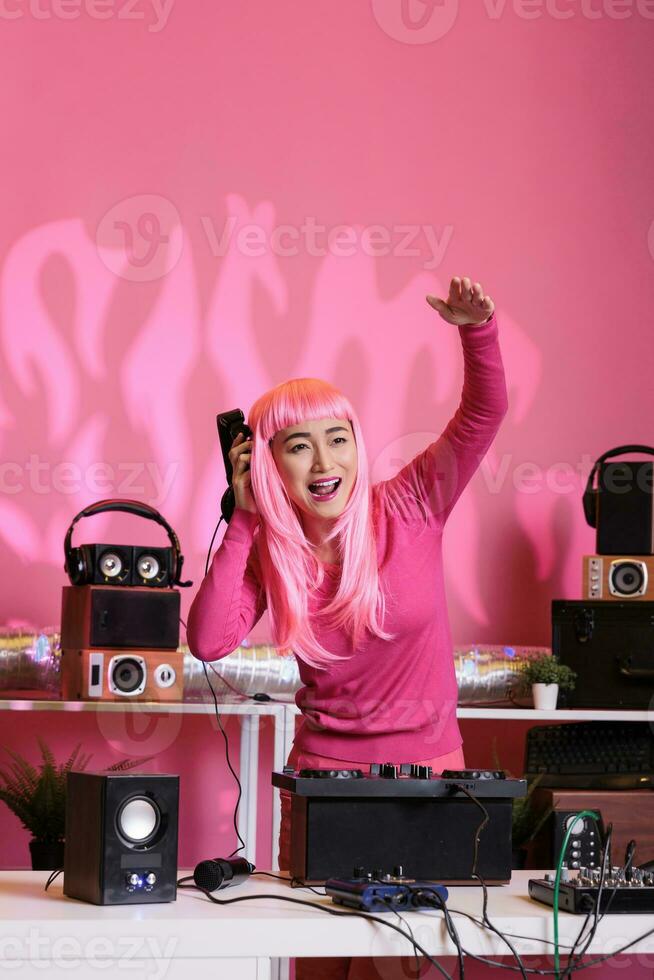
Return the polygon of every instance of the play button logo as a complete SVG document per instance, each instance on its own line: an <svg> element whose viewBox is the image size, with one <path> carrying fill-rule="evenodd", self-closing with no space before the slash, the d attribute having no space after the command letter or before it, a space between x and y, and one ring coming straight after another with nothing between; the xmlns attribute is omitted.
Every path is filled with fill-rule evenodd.
<svg viewBox="0 0 654 980"><path fill-rule="evenodd" d="M373 14L379 25L386 34L397 41L408 44L426 44L431 43L445 36L455 23L458 12L459 0L371 0Z"/></svg>

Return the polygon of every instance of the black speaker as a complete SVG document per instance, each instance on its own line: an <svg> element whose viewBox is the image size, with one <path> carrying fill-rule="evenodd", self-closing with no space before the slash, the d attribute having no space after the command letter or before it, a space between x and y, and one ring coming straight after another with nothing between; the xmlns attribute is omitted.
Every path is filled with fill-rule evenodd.
<svg viewBox="0 0 654 980"><path fill-rule="evenodd" d="M579 817L579 810L557 806L556 802L552 802L553 791L542 791L544 795L543 800L547 800L546 819L532 843L530 850L530 866L536 868L556 869L558 863L564 838L571 825L572 829L563 861L572 869L598 867L601 863L604 832L601 813L595 807L587 806L598 813L598 820L588 817Z"/></svg>
<svg viewBox="0 0 654 980"><path fill-rule="evenodd" d="M401 864L408 876L425 880L469 882L473 863L475 834L480 822L480 810L469 799L335 799L292 796L291 874L309 881L323 881L331 877L351 877L353 867L390 869ZM490 820L480 839L478 871L488 881L503 882L511 879L511 800L483 800Z"/></svg>
<svg viewBox="0 0 654 980"><path fill-rule="evenodd" d="M599 491L597 533L597 553L601 555L647 555L653 552L653 531L652 462L623 461L619 463L604 463L600 470L598 483Z"/></svg>
<svg viewBox="0 0 654 980"><path fill-rule="evenodd" d="M69 772L66 781L66 809L63 893L69 897L100 905L172 902L176 899L179 776L158 774Z"/></svg>

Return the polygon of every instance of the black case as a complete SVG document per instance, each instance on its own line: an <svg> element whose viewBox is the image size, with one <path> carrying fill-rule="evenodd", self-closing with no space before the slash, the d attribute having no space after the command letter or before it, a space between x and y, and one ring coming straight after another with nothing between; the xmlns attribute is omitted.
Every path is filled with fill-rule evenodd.
<svg viewBox="0 0 654 980"><path fill-rule="evenodd" d="M574 691L561 691L560 704L568 707L649 709L654 698L654 601L552 600L552 654L578 674Z"/></svg>

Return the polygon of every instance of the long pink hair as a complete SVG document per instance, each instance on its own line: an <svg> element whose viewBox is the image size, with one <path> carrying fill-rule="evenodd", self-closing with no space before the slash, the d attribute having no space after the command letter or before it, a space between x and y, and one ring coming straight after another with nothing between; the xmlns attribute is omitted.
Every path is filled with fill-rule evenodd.
<svg viewBox="0 0 654 980"><path fill-rule="evenodd" d="M308 596L313 589L322 585L324 572L313 545L305 536L298 508L289 497L273 457L272 438L281 430L305 420L332 418L349 419L357 448L357 474L349 499L324 541L335 541L341 557L341 577L335 596L318 613L327 629L345 629L355 650L367 630L385 641L395 637L383 631L385 599L380 585L372 510L373 504L366 451L358 418L349 400L337 389L321 379L301 378L288 380L265 393L252 406L248 418L253 437L250 473L253 493L261 518L255 541L260 577L265 590L274 644L283 651L290 650L315 667L322 668L343 658L325 649L318 641L312 629L308 614Z"/></svg>

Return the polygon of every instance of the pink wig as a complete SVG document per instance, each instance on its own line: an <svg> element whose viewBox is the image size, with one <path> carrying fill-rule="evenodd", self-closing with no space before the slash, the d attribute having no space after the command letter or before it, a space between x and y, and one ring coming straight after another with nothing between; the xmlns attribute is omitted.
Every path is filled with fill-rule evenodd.
<svg viewBox="0 0 654 980"><path fill-rule="evenodd" d="M357 448L357 474L349 499L325 541L335 540L341 559L341 579L335 595L316 615L322 618L327 629L345 628L355 650L367 630L384 640L395 639L381 629L385 611L385 599L380 586L372 511L373 501L369 478L367 457L359 421L348 399L332 385L319 379L301 378L284 382L261 396L250 409L248 423L253 432L251 467L252 490L261 518L255 541L259 572L265 589L274 643L282 651L290 650L314 667L325 668L329 663L343 659L325 649L315 637L308 617L308 595L323 584L324 572L313 545L305 536L298 507L290 499L273 458L272 438L281 430L302 421L329 418L346 418L350 421Z"/></svg>

